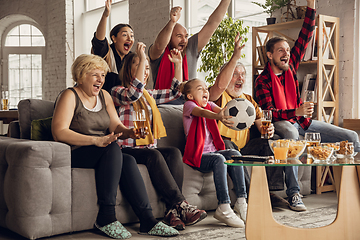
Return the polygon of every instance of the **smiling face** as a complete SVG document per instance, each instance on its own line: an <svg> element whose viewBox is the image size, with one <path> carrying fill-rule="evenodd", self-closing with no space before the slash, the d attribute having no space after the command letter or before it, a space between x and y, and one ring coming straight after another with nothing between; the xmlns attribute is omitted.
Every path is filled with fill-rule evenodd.
<svg viewBox="0 0 360 240"><path fill-rule="evenodd" d="M130 27L124 26L126 27L122 27L115 37L115 35L111 36L112 39L115 45L115 47L117 51L121 58L122 60L123 58L123 57L129 53L134 43L134 35L133 31Z"/></svg>
<svg viewBox="0 0 360 240"><path fill-rule="evenodd" d="M93 69L85 74L83 78L79 81L78 80L79 85L78 86L89 96L97 96L99 93L104 83L106 74L104 70L100 69Z"/></svg>
<svg viewBox="0 0 360 240"><path fill-rule="evenodd" d="M273 71L275 74L282 73L282 71L286 71L289 69L290 49L289 44L285 41L280 41L275 44L274 45L273 52L267 52L267 55L270 61L271 66Z"/></svg>
<svg viewBox="0 0 360 240"><path fill-rule="evenodd" d="M243 92L243 87L245 83L246 79L246 72L243 66L239 65L235 68L235 69L231 80L226 90L227 93L231 96L235 98L239 97Z"/></svg>
<svg viewBox="0 0 360 240"><path fill-rule="evenodd" d="M209 97L208 87L206 86L205 82L198 79L191 81L191 87L190 91L187 95L187 99L195 100L200 106L204 107L207 105Z"/></svg>
<svg viewBox="0 0 360 240"><path fill-rule="evenodd" d="M182 25L178 24L176 24L173 30L172 35L170 41L170 47L171 49L175 48L179 50L181 52L183 52L187 45L188 41L188 35L187 31Z"/></svg>

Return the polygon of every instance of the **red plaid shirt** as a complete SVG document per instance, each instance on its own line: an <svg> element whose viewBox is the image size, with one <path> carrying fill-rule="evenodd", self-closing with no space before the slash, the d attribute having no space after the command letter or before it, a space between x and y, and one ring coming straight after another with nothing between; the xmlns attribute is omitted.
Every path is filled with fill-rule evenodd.
<svg viewBox="0 0 360 240"><path fill-rule="evenodd" d="M302 117L295 116L295 109L276 109L274 101L272 94L273 94L270 73L267 64L263 71L257 78L255 82L255 88L257 101L262 109L268 109L272 110L273 117L274 121L287 120L294 123L295 121L299 123L302 128L306 130L311 124L311 119ZM291 50L289 63L290 69L294 77L296 88L297 96L296 96L299 107L302 103L300 96L298 80L296 74L300 62L304 55L309 41L313 33L315 24L315 20L316 10L308 7L306 13L302 28L293 48ZM285 79L284 76L285 76L284 72L279 78L284 86Z"/></svg>
<svg viewBox="0 0 360 240"><path fill-rule="evenodd" d="M134 128L131 112L135 110L134 109L132 103L136 101L141 97L143 97L145 101L149 111L150 117L150 124L152 127L152 111L150 106L143 95L144 86L138 79L134 79L130 84L128 88L121 86L117 86L113 87L111 91L111 95L118 113L119 117L121 121L126 127L130 128ZM151 90L147 90L150 95L154 98L157 104L165 103L171 101L180 97L181 93L179 89L180 83L176 78L173 78L172 84L170 89L157 90L153 89ZM154 138L154 144L146 145L136 146L136 142L133 138L129 138L124 140L118 140L118 144L122 147L151 148L156 148L157 142Z"/></svg>

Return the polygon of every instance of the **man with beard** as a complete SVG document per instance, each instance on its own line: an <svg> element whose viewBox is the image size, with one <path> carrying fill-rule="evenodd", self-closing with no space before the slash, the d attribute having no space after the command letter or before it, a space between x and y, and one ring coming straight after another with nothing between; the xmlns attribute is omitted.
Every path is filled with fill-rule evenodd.
<svg viewBox="0 0 360 240"><path fill-rule="evenodd" d="M321 121L313 120L302 116L310 116L313 112L313 103L303 103L300 97L298 81L296 74L299 64L304 55L307 46L314 29L315 23L315 0L307 0L307 10L303 25L298 38L290 53L290 48L286 38L280 37L271 38L266 44L267 56L269 60L263 71L256 80L255 85L256 96L259 104L262 109L268 109L272 110L275 131L280 137L288 139L299 139L299 135L305 136L305 132L320 132L322 142L337 142L347 140L354 143L355 152L360 152L360 147L359 138L356 132L338 127Z"/></svg>
<svg viewBox="0 0 360 240"><path fill-rule="evenodd" d="M246 81L246 71L244 65L238 61L241 55L241 49L245 46L240 46L240 42L239 35L237 35L235 41L234 52L229 62L222 67L213 86L209 87L209 100L213 101L222 108L224 108L228 102L235 98L243 98L248 100L254 105L256 112L255 126L260 133L261 129L261 111L255 101L250 95L243 93L243 87ZM240 150L241 154L246 155L258 155L265 156L272 155L272 152L269 147L267 139L255 138L250 139L250 130L246 129L241 131L236 131L229 128L220 122L218 122L219 131L224 141L226 148L234 148ZM281 167L273 168L275 167L266 168L268 179L269 189L273 191L283 190L284 186L283 182L283 170L285 174L285 181L287 188L286 193L289 197L290 209L297 211L305 211L306 208L302 201L299 193L300 189L297 179L298 168L294 166L288 166L290 167L279 168ZM272 205L288 203L283 199L275 194L270 194ZM269 136L273 138L274 132L274 127L272 123L267 131ZM296 201L292 199L296 197Z"/></svg>
<svg viewBox="0 0 360 240"><path fill-rule="evenodd" d="M201 30L196 34L195 34L188 39L188 33L186 29L177 22L180 17L181 7L175 7L170 10L170 19L163 29L159 33L156 38L154 44L150 46L148 54L150 58L150 62L155 89L169 89L173 78L174 70L173 72L174 67L167 57L171 49L176 48L183 54L183 80L185 81L191 79L196 78L196 73L197 61L200 55L201 50L208 42L216 29L222 20L227 10L231 0L221 0L218 6L210 16L208 20Z"/></svg>

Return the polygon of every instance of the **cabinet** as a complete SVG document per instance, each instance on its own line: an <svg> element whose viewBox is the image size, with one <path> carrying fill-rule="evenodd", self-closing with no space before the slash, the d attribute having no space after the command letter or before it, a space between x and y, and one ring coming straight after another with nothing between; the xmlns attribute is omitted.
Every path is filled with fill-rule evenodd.
<svg viewBox="0 0 360 240"><path fill-rule="evenodd" d="M314 119L325 121L333 124L338 125L339 121L339 26L339 18L323 15L318 15L316 19L317 32L322 34L316 34L317 54L317 60L301 61L298 72L302 72L306 74L307 69L316 69L309 73L314 73L317 75L316 86L317 93L315 107ZM256 77L265 67L261 65L260 56L257 47L265 45L267 40L274 36L282 36L287 38L291 48L295 42L303 23L303 19L288 22L256 27L252 27L252 58L253 76ZM314 39L309 42L308 48L312 48ZM299 77L299 73L298 78L300 84L304 81Z"/></svg>
<svg viewBox="0 0 360 240"><path fill-rule="evenodd" d="M339 18L323 15L318 15L316 19L316 25L318 30L314 32L313 38L309 43L308 48L312 48L317 44L317 51L313 51L311 56L316 55L316 60L302 61L298 70L298 77L299 85L304 80L299 77L301 71L305 71L305 75L308 73L315 73L317 76L315 89L317 93L315 106L314 119L319 120L338 125L339 121L339 26ZM252 27L252 63L254 80L264 67L261 63L265 61L263 56L262 60L258 50L258 46L264 46L268 39L274 36L282 36L287 38L290 46L294 45L303 23L303 19L271 25ZM335 190L335 185L332 171L327 167L318 166L316 169L316 193L321 194L322 192ZM328 176L332 184L325 184ZM317 32L322 34L314 34Z"/></svg>

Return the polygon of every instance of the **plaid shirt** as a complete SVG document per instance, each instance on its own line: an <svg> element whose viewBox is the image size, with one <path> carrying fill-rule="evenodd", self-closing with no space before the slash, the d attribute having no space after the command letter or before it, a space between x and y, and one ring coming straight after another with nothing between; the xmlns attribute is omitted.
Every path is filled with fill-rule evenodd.
<svg viewBox="0 0 360 240"><path fill-rule="evenodd" d="M133 103L141 97L143 97L148 108L150 116L150 124L152 127L152 111L150 106L143 95L144 84L141 83L138 79L134 79L130 84L129 89L122 86L117 86L113 87L111 91L111 95L118 113L119 117L121 121L126 127L130 128L134 128L131 111L134 112ZM172 84L170 89L157 90L153 89L151 90L147 90L150 95L155 99L156 104L165 103L171 101L180 97L181 93L179 89L180 83L176 78L173 78ZM154 138L154 144L146 145L136 146L136 140L129 138L124 140L118 140L118 144L122 147L151 148L156 148L157 142Z"/></svg>
<svg viewBox="0 0 360 240"><path fill-rule="evenodd" d="M287 120L294 123L295 121L298 122L301 127L306 130L311 124L311 119L302 117L295 116L295 109L276 109L272 94L272 86L270 73L267 64L263 71L257 78L255 82L255 88L257 100L259 104L262 109L268 109L272 110L273 117L274 121ZM293 48L291 50L289 63L290 69L294 77L296 88L297 96L296 96L299 107L302 103L302 101L300 97L298 80L296 74L298 68L301 60L303 58L307 46L313 33L314 28L315 24L315 20L316 10L308 7L306 13L302 28ZM285 72L283 72L281 76L279 76L280 81L284 86L285 78Z"/></svg>

